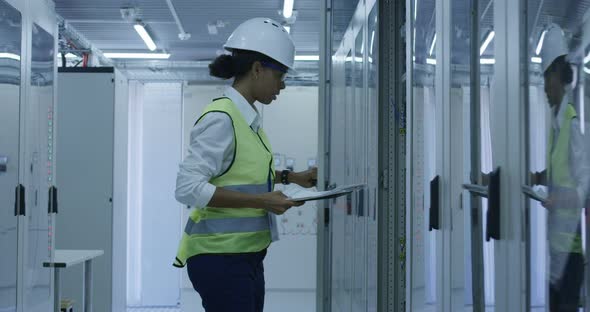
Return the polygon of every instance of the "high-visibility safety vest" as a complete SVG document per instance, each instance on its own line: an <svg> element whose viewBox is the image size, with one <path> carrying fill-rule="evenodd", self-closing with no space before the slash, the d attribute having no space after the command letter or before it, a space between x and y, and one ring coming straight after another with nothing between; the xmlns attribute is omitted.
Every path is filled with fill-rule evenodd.
<svg viewBox="0 0 590 312"><path fill-rule="evenodd" d="M555 200L553 208L550 208L548 216L548 237L551 250L559 252L570 253L582 253L581 223L581 204L576 191L576 183L571 174L570 159L570 150L569 146L570 142L572 120L577 116L575 108L569 103L565 112L563 123L556 141L554 137L553 131L550 130L547 159L548 163L547 170L548 181L551 197Z"/></svg>
<svg viewBox="0 0 590 312"><path fill-rule="evenodd" d="M264 209L249 208L227 208L197 207L191 214L186 225L173 266L184 267L187 259L193 256L203 254L228 254L258 252L263 250L271 244L271 237L269 219L267 213ZM252 194L265 193L273 190L275 174L273 157L268 138L261 127L257 132L252 129L234 103L229 98L221 98L208 105L197 123L207 114L213 112L225 113L229 116L232 122L234 133L234 156L233 161L227 170L219 176L213 178L209 182L218 188Z"/></svg>

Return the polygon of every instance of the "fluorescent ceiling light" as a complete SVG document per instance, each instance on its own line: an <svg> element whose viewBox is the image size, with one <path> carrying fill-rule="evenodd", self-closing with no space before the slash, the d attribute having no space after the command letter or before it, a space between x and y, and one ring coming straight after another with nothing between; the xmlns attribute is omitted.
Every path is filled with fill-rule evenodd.
<svg viewBox="0 0 590 312"><path fill-rule="evenodd" d="M482 58L481 60L480 58L480 64L485 65L491 65L495 64L495 59L491 58L493 59Z"/></svg>
<svg viewBox="0 0 590 312"><path fill-rule="evenodd" d="M435 46L436 40L437 38L436 33L435 33L433 38L429 52L429 55L432 56Z"/></svg>
<svg viewBox="0 0 590 312"><path fill-rule="evenodd" d="M108 58L115 59L168 59L171 55L167 53L104 53L104 56Z"/></svg>
<svg viewBox="0 0 590 312"><path fill-rule="evenodd" d="M584 67L584 71L585 73L590 75L590 68L589 68L585 66Z"/></svg>
<svg viewBox="0 0 590 312"><path fill-rule="evenodd" d="M480 64L485 65L490 65L495 64L495 59L491 59L483 58L485 59L480 59ZM432 58L427 58L426 61L427 64L432 65L436 65L437 63L436 59Z"/></svg>
<svg viewBox="0 0 590 312"><path fill-rule="evenodd" d="M414 3L414 20L418 19L417 18L418 4L418 0L415 0Z"/></svg>
<svg viewBox="0 0 590 312"><path fill-rule="evenodd" d="M19 55L11 53L0 53L0 59L10 59L18 61L22 60L21 59L21 57Z"/></svg>
<svg viewBox="0 0 590 312"><path fill-rule="evenodd" d="M291 18L292 14L293 14L294 0L284 0L284 4L282 13L283 13L284 18Z"/></svg>
<svg viewBox="0 0 590 312"><path fill-rule="evenodd" d="M284 27L288 34L289 32L290 34L291 27L289 26L284 26Z"/></svg>
<svg viewBox="0 0 590 312"><path fill-rule="evenodd" d="M370 46L371 44L370 53L372 56L373 52L374 44L375 34L375 30L373 30L372 33L371 37L371 41Z"/></svg>
<svg viewBox="0 0 590 312"><path fill-rule="evenodd" d="M584 64L585 64L590 62L590 52L584 59Z"/></svg>
<svg viewBox="0 0 590 312"><path fill-rule="evenodd" d="M157 46L156 45L148 33L143 25L139 24L135 24L134 27L137 32L143 40L150 51L152 51L156 50Z"/></svg>
<svg viewBox="0 0 590 312"><path fill-rule="evenodd" d="M416 40L416 30L414 27L413 34L413 52L415 52Z"/></svg>
<svg viewBox="0 0 590 312"><path fill-rule="evenodd" d="M545 36L547 31L546 30L542 32L540 39L536 48L536 55L539 55L543 46Z"/></svg>
<svg viewBox="0 0 590 312"><path fill-rule="evenodd" d="M487 38L485 40L480 49L480 56L483 55L483 54L493 39L495 35L495 31L490 31L488 34Z"/></svg>
<svg viewBox="0 0 590 312"><path fill-rule="evenodd" d="M296 55L295 57L295 61L319 61L319 55Z"/></svg>
<svg viewBox="0 0 590 312"><path fill-rule="evenodd" d="M540 57L532 57L531 60L532 63L541 64L542 62L542 58Z"/></svg>

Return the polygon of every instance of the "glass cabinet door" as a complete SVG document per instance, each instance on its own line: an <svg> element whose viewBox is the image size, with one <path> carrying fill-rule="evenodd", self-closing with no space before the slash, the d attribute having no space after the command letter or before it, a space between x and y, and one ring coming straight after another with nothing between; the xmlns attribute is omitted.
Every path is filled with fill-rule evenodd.
<svg viewBox="0 0 590 312"><path fill-rule="evenodd" d="M368 205L366 210L367 224L367 254L368 258L366 262L367 268L367 304L366 311L371 312L377 312L378 293L378 242L378 191L379 187L378 152L379 145L378 126L379 122L378 107L378 91L379 67L380 63L379 58L379 34L378 11L379 5L377 1L368 13L368 35L367 39L368 48L367 52L368 58L367 81L368 123L373 126L369 128L367 144L367 177L368 181L367 190Z"/></svg>
<svg viewBox="0 0 590 312"><path fill-rule="evenodd" d="M0 99L0 149L0 245L4 249L0 254L0 311L16 311L17 287L17 250L18 246L17 233L18 218L15 214L15 189L19 183L20 123L21 63L21 45L22 23L21 13L4 1L0 0Z"/></svg>
<svg viewBox="0 0 590 312"><path fill-rule="evenodd" d="M53 181L53 118L55 58L56 60L54 37L47 31L33 22L32 29L31 77L29 93L27 135L27 147L31 150L27 153L30 163L29 167L31 176L27 184L26 235L27 248L26 246L24 293L26 300L24 310L33 312L49 311L52 302L50 277L51 271L43 267L43 263L50 260L53 245L51 226L52 220L48 210L48 191Z"/></svg>
<svg viewBox="0 0 590 312"><path fill-rule="evenodd" d="M440 154L440 122L437 117L441 108L436 106L436 90L435 85L436 67L436 34L435 23L436 5L434 0L406 2L411 10L412 26L411 35L413 39L410 74L409 109L408 117L411 129L409 138L411 149L406 152L412 167L408 185L410 208L407 214L409 229L407 237L411 239L407 267L409 271L408 284L410 294L408 311L436 311L440 308L439 269L437 265L440 260L436 244L441 238L440 210L441 168L436 165Z"/></svg>
<svg viewBox="0 0 590 312"><path fill-rule="evenodd" d="M330 130L329 136L330 164L329 188L340 186L352 183L352 175L354 171L354 167L350 165L354 158L352 140L354 132L348 125L353 125L355 117L353 113L355 100L354 95L355 89L354 42L345 36L358 4L358 0L332 1L332 53L331 74L333 78L331 82L331 97L329 110ZM331 305L332 311L352 311L353 297L354 264L355 258L354 241L353 198L349 194L329 201L330 209L331 273Z"/></svg>

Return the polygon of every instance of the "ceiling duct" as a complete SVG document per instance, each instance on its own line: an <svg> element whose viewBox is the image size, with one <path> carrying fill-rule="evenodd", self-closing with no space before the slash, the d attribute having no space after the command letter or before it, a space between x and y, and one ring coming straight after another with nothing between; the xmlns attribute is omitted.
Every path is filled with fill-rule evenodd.
<svg viewBox="0 0 590 312"><path fill-rule="evenodd" d="M65 42L60 42L60 52L65 54L69 52L76 53L91 53L90 66L112 65L112 61L104 56L101 50L96 48L78 31L59 15L58 14L57 19L59 27L59 35ZM69 44L75 45L75 49L70 48Z"/></svg>

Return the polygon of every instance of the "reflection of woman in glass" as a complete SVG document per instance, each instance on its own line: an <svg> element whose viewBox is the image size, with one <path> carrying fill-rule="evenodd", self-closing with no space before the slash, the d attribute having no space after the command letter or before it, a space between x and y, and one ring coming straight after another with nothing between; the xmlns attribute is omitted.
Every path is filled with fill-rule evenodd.
<svg viewBox="0 0 590 312"><path fill-rule="evenodd" d="M547 237L549 241L550 258L549 287L549 299L550 311L578 311L579 297L584 275L584 262L581 231L581 208L586 197L590 175L588 162L576 110L569 100L568 93L571 93L574 77L574 72L567 58L567 47L562 29L556 25L551 25L546 32L544 48L542 54L545 92L551 109L552 123L549 133L549 139L547 147L547 170L540 173L533 174L532 179L533 184L543 184L548 186L549 196L544 205L548 210Z"/></svg>

